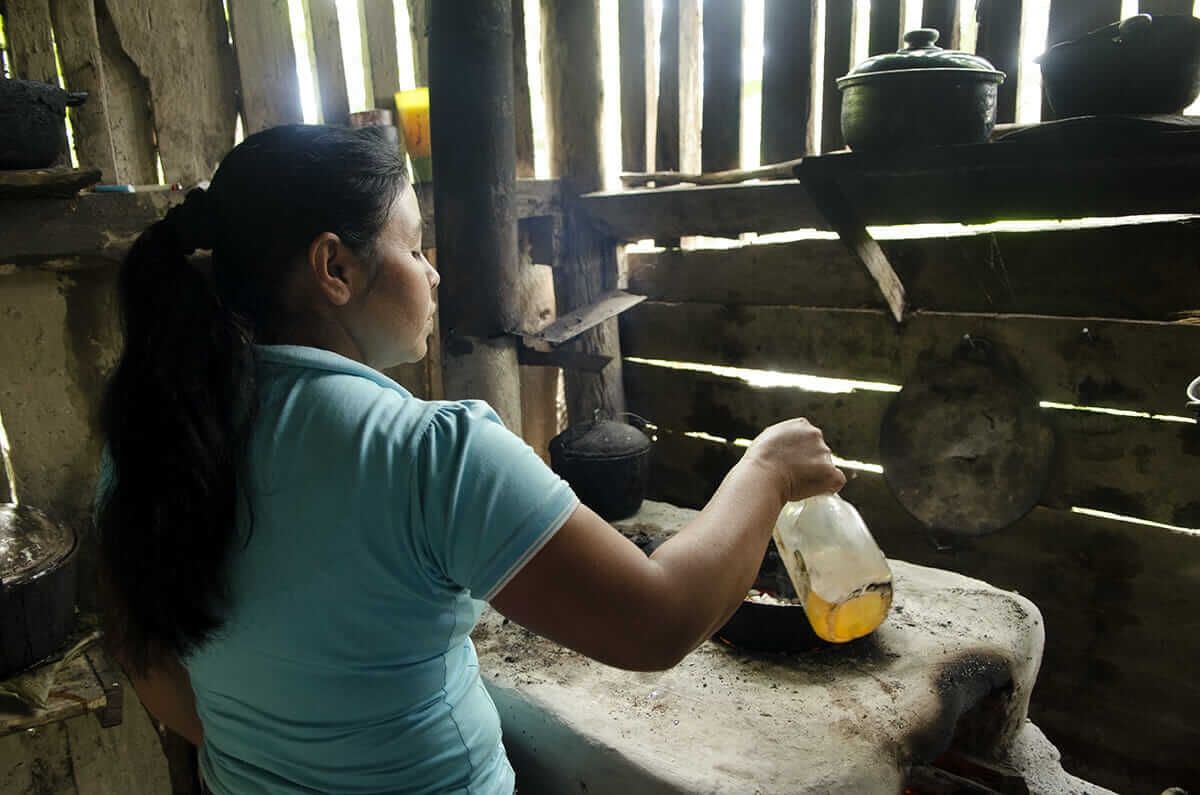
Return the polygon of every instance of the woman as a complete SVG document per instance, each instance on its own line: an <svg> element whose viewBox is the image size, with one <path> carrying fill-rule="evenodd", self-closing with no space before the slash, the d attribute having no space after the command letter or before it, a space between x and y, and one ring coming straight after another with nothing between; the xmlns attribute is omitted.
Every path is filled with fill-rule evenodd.
<svg viewBox="0 0 1200 795"><path fill-rule="evenodd" d="M515 777L503 750L497 713L482 685L469 635L486 601L516 622L600 661L636 671L669 668L712 634L736 609L753 580L783 502L839 489L844 481L818 431L802 419L771 426L757 438L695 521L648 557L584 505L484 403L419 401L378 371L425 355L439 277L422 255L420 211L397 154L372 131L291 125L251 135L225 158L207 191L196 191L136 240L119 276L125 347L105 396L101 422L108 441L98 494L101 588L112 640L144 704L159 720L198 746L205 783L215 792L512 792ZM212 249L210 274L186 259L195 249Z"/></svg>

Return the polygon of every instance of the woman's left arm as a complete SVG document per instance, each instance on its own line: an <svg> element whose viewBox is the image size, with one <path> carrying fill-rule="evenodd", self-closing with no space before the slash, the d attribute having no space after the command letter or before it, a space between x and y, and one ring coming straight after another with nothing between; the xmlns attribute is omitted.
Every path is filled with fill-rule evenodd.
<svg viewBox="0 0 1200 795"><path fill-rule="evenodd" d="M204 731L195 706L195 699L187 671L179 661L172 657L157 664L141 674L129 672L131 681L139 698L148 711L168 728L198 747L202 744Z"/></svg>

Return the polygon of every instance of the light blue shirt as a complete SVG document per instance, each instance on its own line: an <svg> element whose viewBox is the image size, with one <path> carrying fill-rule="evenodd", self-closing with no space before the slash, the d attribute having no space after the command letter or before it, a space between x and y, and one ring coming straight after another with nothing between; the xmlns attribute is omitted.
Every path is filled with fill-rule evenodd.
<svg viewBox="0 0 1200 795"><path fill-rule="evenodd" d="M502 745L498 714L480 679L476 652L468 636L485 604L557 531L579 503L569 487L481 401L423 402L377 371L331 352L298 346L259 346L259 410L249 450L253 530L246 545L238 544L231 562L232 610L217 637L185 661L206 735L199 759L209 785L217 793L510 793L515 779Z"/></svg>

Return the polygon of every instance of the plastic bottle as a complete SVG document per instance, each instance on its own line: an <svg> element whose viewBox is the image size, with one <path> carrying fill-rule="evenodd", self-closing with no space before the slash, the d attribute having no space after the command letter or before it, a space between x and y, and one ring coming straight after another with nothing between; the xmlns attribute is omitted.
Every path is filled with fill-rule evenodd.
<svg viewBox="0 0 1200 795"><path fill-rule="evenodd" d="M837 495L822 495L786 504L779 516L773 533L774 541L816 635L830 642L842 643L867 635L880 625L889 611L892 599L892 574L885 558L858 512L852 505Z"/></svg>

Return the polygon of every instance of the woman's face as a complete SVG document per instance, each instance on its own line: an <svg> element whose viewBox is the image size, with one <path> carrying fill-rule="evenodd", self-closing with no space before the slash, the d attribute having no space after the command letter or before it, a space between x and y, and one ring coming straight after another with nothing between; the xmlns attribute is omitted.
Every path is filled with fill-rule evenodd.
<svg viewBox="0 0 1200 795"><path fill-rule="evenodd" d="M436 308L433 292L441 279L421 251L422 223L416 194L411 186L406 186L394 205L389 219L381 231L376 244L374 278L367 289L354 299L359 305L353 313L353 327L349 329L367 365L380 369L419 360L426 355L429 335L435 330L434 315Z"/></svg>

